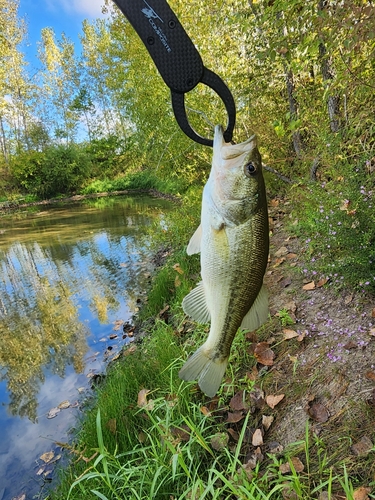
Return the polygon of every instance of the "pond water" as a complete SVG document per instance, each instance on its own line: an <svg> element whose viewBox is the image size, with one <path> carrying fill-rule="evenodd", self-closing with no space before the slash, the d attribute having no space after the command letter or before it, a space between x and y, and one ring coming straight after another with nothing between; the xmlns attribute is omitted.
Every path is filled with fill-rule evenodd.
<svg viewBox="0 0 375 500"><path fill-rule="evenodd" d="M53 476L54 461L58 461L61 450L55 442L69 442L68 432L82 413L81 404L89 393L91 378L105 369L105 364L132 338L123 333L123 324L131 320L145 291L151 270L150 253L146 228L154 223L163 225L163 213L172 206L168 201L148 197L118 197L95 199L73 204L50 207L34 213L24 212L0 217L0 483L0 500L30 499L39 494L41 489Z"/></svg>

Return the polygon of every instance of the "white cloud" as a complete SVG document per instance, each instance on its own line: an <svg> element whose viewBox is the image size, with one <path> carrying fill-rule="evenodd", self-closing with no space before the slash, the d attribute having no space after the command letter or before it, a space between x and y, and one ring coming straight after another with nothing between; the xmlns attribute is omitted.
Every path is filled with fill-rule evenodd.
<svg viewBox="0 0 375 500"><path fill-rule="evenodd" d="M47 5L49 9L55 11L61 8L69 15L79 15L85 18L90 18L90 19L103 17L102 8L105 0L58 0L57 2L52 0L45 0Z"/></svg>

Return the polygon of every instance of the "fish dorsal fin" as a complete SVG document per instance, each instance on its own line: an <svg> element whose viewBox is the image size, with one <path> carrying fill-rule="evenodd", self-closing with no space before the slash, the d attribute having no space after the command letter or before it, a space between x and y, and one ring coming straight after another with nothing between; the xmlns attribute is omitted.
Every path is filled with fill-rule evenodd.
<svg viewBox="0 0 375 500"><path fill-rule="evenodd" d="M201 282L182 300L182 305L184 312L196 321L202 323L207 323L211 320L211 316L207 306L203 282Z"/></svg>
<svg viewBox="0 0 375 500"><path fill-rule="evenodd" d="M269 312L268 303L268 292L263 284L262 287L257 297L252 306L248 312L243 319L241 326L242 329L252 331L258 328L267 321Z"/></svg>
<svg viewBox="0 0 375 500"><path fill-rule="evenodd" d="M192 255L198 253L200 253L201 249L201 245L202 229L201 225L199 225L190 240L187 249L187 255Z"/></svg>

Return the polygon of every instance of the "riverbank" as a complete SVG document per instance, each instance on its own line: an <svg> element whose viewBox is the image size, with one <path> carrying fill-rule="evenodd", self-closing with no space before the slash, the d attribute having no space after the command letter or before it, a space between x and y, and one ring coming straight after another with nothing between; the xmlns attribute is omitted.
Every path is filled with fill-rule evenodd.
<svg viewBox="0 0 375 500"><path fill-rule="evenodd" d="M54 205L60 203L69 203L81 201L87 199L93 199L112 196L131 195L143 194L176 202L180 201L179 197L171 194L163 193L155 189L128 189L126 190L121 190L98 193L82 194L78 194L70 196L58 198L53 198L51 199L26 202L21 198L18 200L0 202L0 212L6 212L29 207Z"/></svg>
<svg viewBox="0 0 375 500"><path fill-rule="evenodd" d="M374 437L375 377L374 306L371 296L349 290L338 294L335 280L326 280L306 272L304 244L285 228L285 200L273 199L270 208L272 227L270 261L265 280L270 292L270 321L254 334L239 333L234 342L230 365L225 382L215 398L210 399L201 394L196 385L180 382L177 373L186 358L207 334L207 326L194 324L183 315L180 301L198 280L199 268L198 258L186 256L182 242L187 242L194 226L184 207L169 225L167 241L175 240L167 260L154 277L148 299L140 313L141 323L150 335L136 348L129 348L111 367L103 384L98 387L95 403L88 412L72 448L75 460L65 472L63 482L49 498L90 499L93 494L100 498L214 498L359 499L374 498Z"/></svg>

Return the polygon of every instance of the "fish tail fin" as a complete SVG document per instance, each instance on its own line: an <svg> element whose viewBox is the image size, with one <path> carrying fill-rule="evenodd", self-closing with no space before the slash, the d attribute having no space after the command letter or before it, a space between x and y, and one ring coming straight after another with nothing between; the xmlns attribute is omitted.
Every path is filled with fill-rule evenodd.
<svg viewBox="0 0 375 500"><path fill-rule="evenodd" d="M208 354L204 344L186 361L179 373L179 377L183 380L187 381L198 380L199 387L207 396L212 397L217 393L223 378L228 362L228 358L222 359L212 359Z"/></svg>

